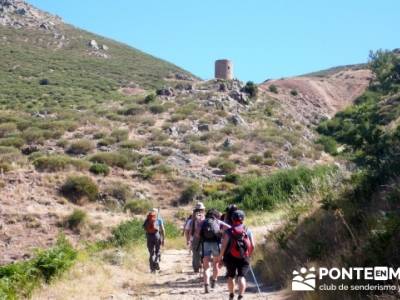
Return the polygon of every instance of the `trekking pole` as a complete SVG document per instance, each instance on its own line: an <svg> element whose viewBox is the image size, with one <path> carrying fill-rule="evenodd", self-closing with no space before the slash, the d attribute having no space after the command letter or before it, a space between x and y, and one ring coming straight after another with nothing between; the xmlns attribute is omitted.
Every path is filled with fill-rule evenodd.
<svg viewBox="0 0 400 300"><path fill-rule="evenodd" d="M250 271L252 275L258 291L260 297L261 295L262 297L262 294L257 280L255 274L251 265L250 263L249 267L250 265Z"/></svg>

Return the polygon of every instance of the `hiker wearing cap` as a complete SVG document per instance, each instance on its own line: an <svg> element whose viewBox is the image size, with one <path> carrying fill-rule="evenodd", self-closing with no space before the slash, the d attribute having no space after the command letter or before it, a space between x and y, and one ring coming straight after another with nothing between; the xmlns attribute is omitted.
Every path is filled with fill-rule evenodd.
<svg viewBox="0 0 400 300"><path fill-rule="evenodd" d="M203 266L204 277L203 275L204 283L205 293L209 293L209 285L214 288L218 279L219 267L220 244L223 230L229 229L231 227L229 225L219 219L221 214L215 209L210 209L207 213L205 217L200 226L200 231L199 233L202 250ZM210 279L210 265L212 265L212 275Z"/></svg>
<svg viewBox="0 0 400 300"><path fill-rule="evenodd" d="M245 216L244 212L240 210L236 210L232 215L232 227L225 231L223 238L219 259L220 263L224 262L227 270L229 297L230 300L234 300L234 295L235 285L234 280L237 275L239 290L238 300L242 299L246 288L246 281L245 276L250 267L250 257L254 249L254 240L251 231L245 227L243 223Z"/></svg>
<svg viewBox="0 0 400 300"><path fill-rule="evenodd" d="M201 251L200 238L199 234L201 222L205 219L205 205L201 202L199 202L195 205L192 216L192 219L187 222L185 229L185 234L187 246L191 248L192 252L192 266L195 273L198 273L201 267Z"/></svg>
<svg viewBox="0 0 400 300"><path fill-rule="evenodd" d="M230 225L232 225L232 214L239 209L238 208L235 204L230 204L226 209L224 215L223 221Z"/></svg>
<svg viewBox="0 0 400 300"><path fill-rule="evenodd" d="M164 245L165 237L165 230L164 226L163 221L159 216L157 209L152 209L147 215L146 219L143 225L143 227L146 233L147 242L147 246L149 253L149 261L150 271L153 273L160 270L159 263L161 259L161 255L160 248Z"/></svg>

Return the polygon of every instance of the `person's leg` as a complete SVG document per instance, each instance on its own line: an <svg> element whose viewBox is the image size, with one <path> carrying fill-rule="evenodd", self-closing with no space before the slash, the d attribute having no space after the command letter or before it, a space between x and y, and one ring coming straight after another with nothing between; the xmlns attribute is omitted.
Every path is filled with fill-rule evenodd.
<svg viewBox="0 0 400 300"><path fill-rule="evenodd" d="M160 266L159 265L161 256L160 252L161 244L161 237L159 236L157 236L154 245L154 266L156 270L160 270Z"/></svg>
<svg viewBox="0 0 400 300"><path fill-rule="evenodd" d="M194 238L192 244L192 264L194 272L198 272L200 268L201 262L201 249L200 244L198 239Z"/></svg>
<svg viewBox="0 0 400 300"><path fill-rule="evenodd" d="M154 264L154 263L155 245L153 237L150 235L148 235L147 238L147 246L149 253L149 263L150 271L153 272L155 271Z"/></svg>
<svg viewBox="0 0 400 300"><path fill-rule="evenodd" d="M234 283L234 277L228 277L227 283L228 281L228 287L229 295L230 299L233 299L234 295L235 284Z"/></svg>
<svg viewBox="0 0 400 300"><path fill-rule="evenodd" d="M224 260L227 271L227 282L229 294L229 299L232 300L233 300L234 296L234 292L235 286L234 280L236 272L236 267L234 263L229 259Z"/></svg>
<svg viewBox="0 0 400 300"><path fill-rule="evenodd" d="M210 257L206 256L204 257L203 258L203 276L204 280L205 292L208 293L208 288L210 280Z"/></svg>
<svg viewBox="0 0 400 300"><path fill-rule="evenodd" d="M213 273L212 277L215 282L218 278L219 273L218 260L218 256L214 256L213 259Z"/></svg>
<svg viewBox="0 0 400 300"><path fill-rule="evenodd" d="M240 276L239 278L238 276L238 282L239 296L243 296L244 292L245 294L246 284L246 280L244 276Z"/></svg>

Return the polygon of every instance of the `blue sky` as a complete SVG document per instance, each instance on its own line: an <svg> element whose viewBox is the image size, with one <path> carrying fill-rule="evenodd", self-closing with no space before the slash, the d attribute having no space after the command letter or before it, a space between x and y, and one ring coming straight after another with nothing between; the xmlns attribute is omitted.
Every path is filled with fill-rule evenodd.
<svg viewBox="0 0 400 300"><path fill-rule="evenodd" d="M28 0L31 4L62 17L67 23L125 43L158 57L169 61L205 79L213 78L214 59L225 58L233 60L235 76L242 80L251 80L260 82L268 78L281 78L305 73L339 65L365 62L371 49L391 49L400 47L400 40L398 32L398 16L400 9L400 0L332 0L201 0L197 1L171 0L36 0Z"/></svg>

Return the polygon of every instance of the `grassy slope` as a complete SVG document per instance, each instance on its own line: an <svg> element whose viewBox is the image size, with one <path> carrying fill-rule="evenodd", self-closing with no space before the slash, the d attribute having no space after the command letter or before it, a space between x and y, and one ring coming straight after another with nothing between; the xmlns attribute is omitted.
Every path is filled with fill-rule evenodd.
<svg viewBox="0 0 400 300"><path fill-rule="evenodd" d="M128 46L72 27L68 25L59 25L59 31L65 36L65 40L54 38L53 33L40 30L28 29L16 29L0 26L0 80L0 101L1 107L14 108L16 104L25 106L27 102L38 102L42 103L61 102L65 105L89 100L100 101L115 95L115 91L120 87L134 83L146 89L159 87L163 85L165 77L172 73L191 74L169 63L151 56ZM96 40L99 45L105 44L109 47L109 51L102 51L111 57L106 59L89 55L90 49L87 44L92 39ZM48 79L50 84L45 86L38 83L42 79ZM59 43L64 43L64 47L58 48Z"/></svg>

